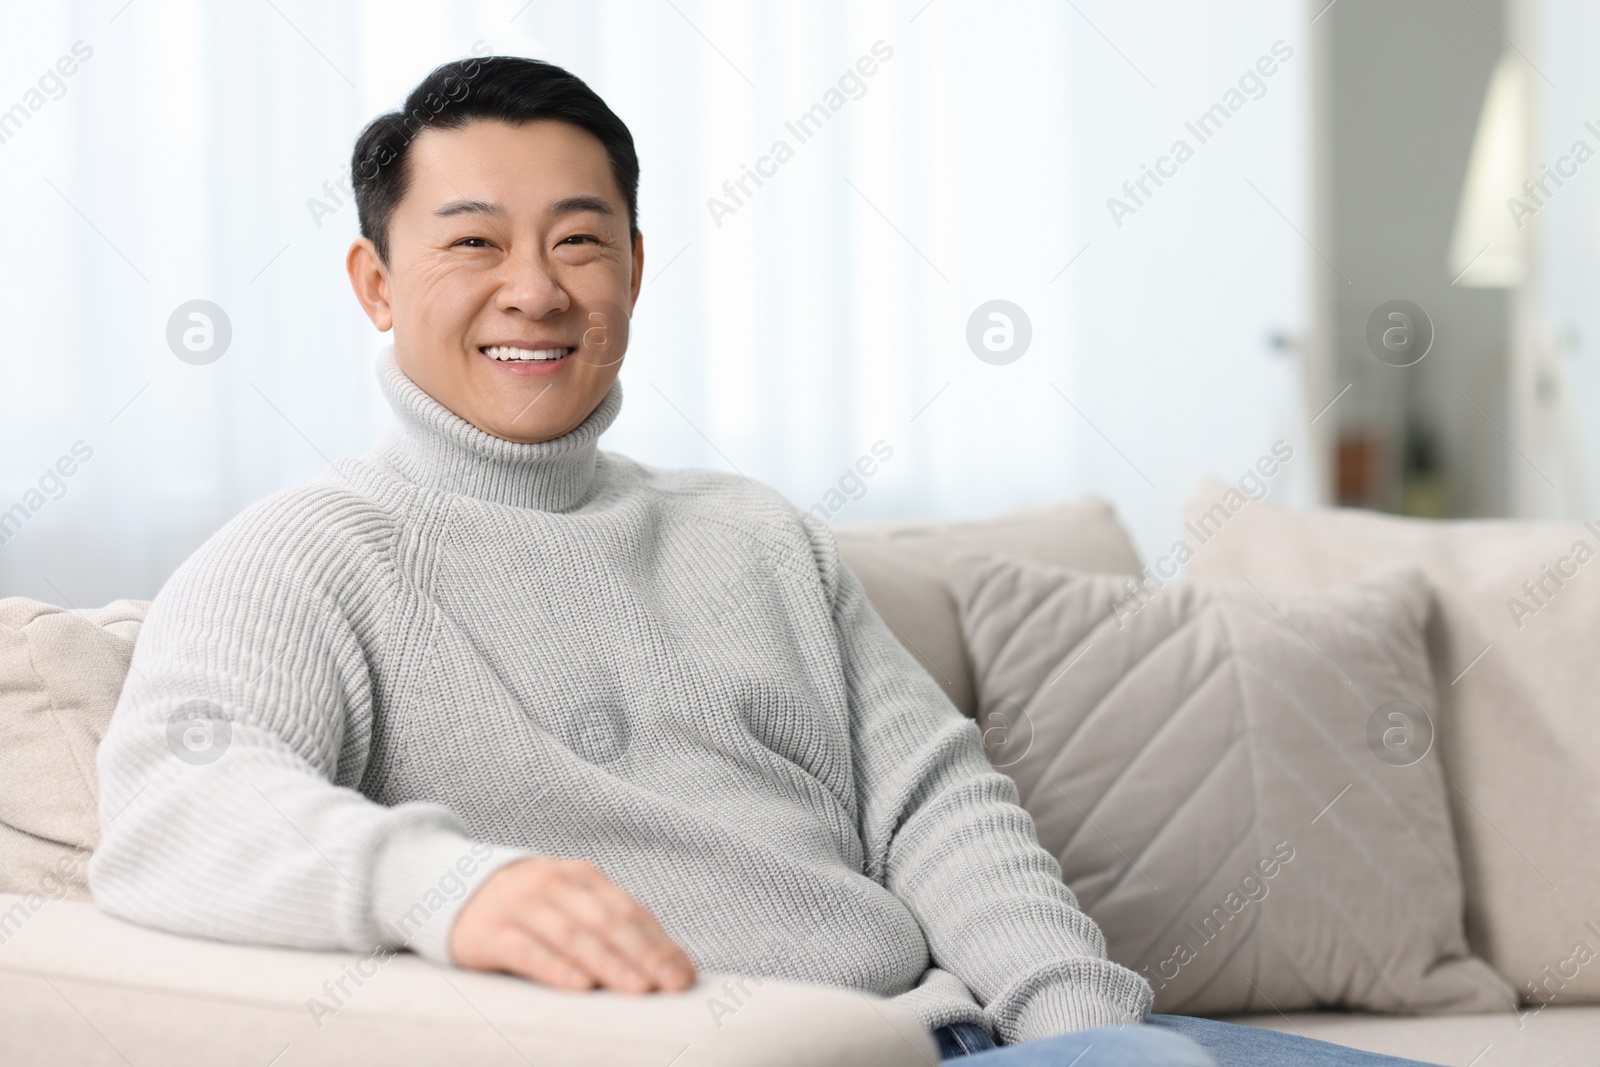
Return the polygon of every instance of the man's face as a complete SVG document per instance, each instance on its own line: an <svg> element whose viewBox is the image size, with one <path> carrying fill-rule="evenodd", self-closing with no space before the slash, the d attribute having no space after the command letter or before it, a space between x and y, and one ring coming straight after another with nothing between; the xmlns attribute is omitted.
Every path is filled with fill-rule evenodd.
<svg viewBox="0 0 1600 1067"><path fill-rule="evenodd" d="M353 285L368 315L381 331L393 327L396 361L408 377L432 397L477 428L518 443L550 440L576 428L600 402L617 374L628 342L628 320L638 295L643 261L642 238L630 242L627 208L600 140L578 127L554 120L515 125L478 120L455 130L425 129L409 147L407 188L388 225L389 263L381 264L370 241L361 238L351 249L347 263Z"/></svg>

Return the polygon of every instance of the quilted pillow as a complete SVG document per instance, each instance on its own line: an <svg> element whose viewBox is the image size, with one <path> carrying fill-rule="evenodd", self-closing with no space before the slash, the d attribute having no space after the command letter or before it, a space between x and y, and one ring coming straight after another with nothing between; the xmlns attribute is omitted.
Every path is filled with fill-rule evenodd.
<svg viewBox="0 0 1600 1067"><path fill-rule="evenodd" d="M1175 584L1140 588L1128 577L1085 574L1001 556L963 556L950 578L975 670L979 719L993 762L1013 776L1044 847L1056 855L1081 905L1102 927L1111 957L1147 977L1161 1012L1211 1015L1335 1007L1391 1012L1487 1012L1512 1008L1513 988L1484 962L1469 955L1462 928L1463 889L1438 755L1433 744L1432 682L1424 636L1432 595L1417 570L1395 567L1318 595L1268 599L1249 586Z"/></svg>
<svg viewBox="0 0 1600 1067"><path fill-rule="evenodd" d="M1424 571L1437 597L1429 638L1439 711L1449 728L1440 741L1461 853L1469 945L1521 987L1524 1003L1600 1003L1600 967L1592 965L1600 944L1590 926L1600 927L1600 851L1591 842L1600 820L1600 715L1596 714L1600 659L1595 655L1600 615L1600 523L1571 521L1420 520L1351 509L1289 511L1255 500L1221 524L1203 518L1224 489L1213 482L1196 493L1185 511L1210 536L1188 567L1195 579L1251 582L1268 594L1315 592L1387 565L1410 562Z"/></svg>
<svg viewBox="0 0 1600 1067"><path fill-rule="evenodd" d="M87 899L86 861L99 841L98 792L96 753L123 685L147 602L120 600L100 608L72 611L24 598L0 598L0 892Z"/></svg>

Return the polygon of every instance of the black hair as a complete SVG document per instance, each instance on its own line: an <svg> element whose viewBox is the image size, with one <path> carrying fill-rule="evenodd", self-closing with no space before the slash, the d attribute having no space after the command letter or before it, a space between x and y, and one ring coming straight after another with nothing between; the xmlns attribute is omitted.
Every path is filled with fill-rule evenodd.
<svg viewBox="0 0 1600 1067"><path fill-rule="evenodd" d="M474 120L491 120L515 125L540 120L568 122L594 135L605 148L616 184L626 200L631 237L637 234L637 197L639 165L630 130L586 83L565 69L542 61L517 57L471 58L438 66L413 89L400 110L384 114L370 122L357 139L352 157L352 183L357 205L361 235L373 241L381 261L388 262L388 224L408 185L406 161L410 144L424 129L456 129Z"/></svg>

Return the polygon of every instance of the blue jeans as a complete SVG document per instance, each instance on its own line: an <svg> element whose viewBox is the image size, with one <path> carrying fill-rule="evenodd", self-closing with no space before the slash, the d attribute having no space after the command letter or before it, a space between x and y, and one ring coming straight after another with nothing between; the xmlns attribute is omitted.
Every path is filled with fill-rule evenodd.
<svg viewBox="0 0 1600 1067"><path fill-rule="evenodd" d="M999 1048L982 1028L969 1024L948 1025L934 1032L942 1060L971 1056L970 1067L1281 1067L1417 1067L1418 1061L1399 1059L1278 1032L1202 1018L1152 1014L1146 1024L1095 1029Z"/></svg>

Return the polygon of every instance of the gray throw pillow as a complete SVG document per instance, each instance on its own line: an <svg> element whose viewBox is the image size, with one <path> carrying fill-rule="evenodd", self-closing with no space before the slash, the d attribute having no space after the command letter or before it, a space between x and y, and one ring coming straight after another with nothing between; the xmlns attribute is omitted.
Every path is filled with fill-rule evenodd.
<svg viewBox="0 0 1600 1067"><path fill-rule="evenodd" d="M1137 586L1126 577L1085 574L993 554L961 557L950 578L975 672L979 719L993 762L1014 777L1043 845L1061 861L1064 879L1105 933L1110 956L1148 978L1158 1011L1209 1015L1336 1006L1386 1012L1510 1011L1515 1001L1510 983L1468 952L1463 930L1463 889L1434 732L1433 689L1424 634L1433 598L1418 570L1389 568L1318 595L1268 598L1247 584Z"/></svg>

